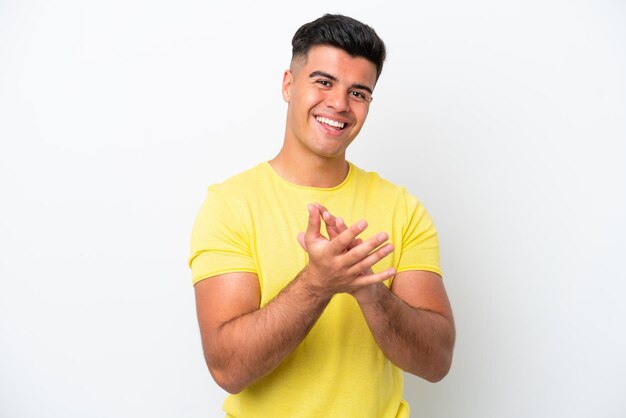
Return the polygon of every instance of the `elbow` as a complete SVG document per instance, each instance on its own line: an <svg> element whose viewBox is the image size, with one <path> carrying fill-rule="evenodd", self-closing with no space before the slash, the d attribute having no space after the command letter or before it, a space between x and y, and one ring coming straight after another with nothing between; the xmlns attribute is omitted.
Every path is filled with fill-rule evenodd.
<svg viewBox="0 0 626 418"><path fill-rule="evenodd" d="M205 346L204 355L206 364L212 378L219 387L231 394L238 394L247 387L250 383L243 378L240 373L237 373L237 368L230 366L233 360L221 357L210 351Z"/></svg>
<svg viewBox="0 0 626 418"><path fill-rule="evenodd" d="M241 392L257 380L258 377L251 371L245 368L239 358L235 356L230 356L224 355L224 349L218 350L210 350L208 343L204 348L204 354L205 362L212 378L218 386L230 394L237 394Z"/></svg>
<svg viewBox="0 0 626 418"><path fill-rule="evenodd" d="M229 382L221 382L223 383L218 382L218 385L223 389L230 394L235 395L239 393L244 389L245 389L245 386L236 384L237 383Z"/></svg>
<svg viewBox="0 0 626 418"><path fill-rule="evenodd" d="M445 378L448 374L450 370L451 366L451 357L450 360L443 360L433 367L431 369L424 377L424 379L431 383L435 383L439 382Z"/></svg>
<svg viewBox="0 0 626 418"><path fill-rule="evenodd" d="M444 336L440 342L438 350L432 354L429 371L424 378L431 383L436 383L444 379L448 374L451 368L456 337L454 324Z"/></svg>
<svg viewBox="0 0 626 418"><path fill-rule="evenodd" d="M439 350L437 354L432 358L431 363L428 373L423 377L428 381L432 383L436 383L444 379L448 374L451 368L453 355L453 343L451 343L450 346Z"/></svg>
<svg viewBox="0 0 626 418"><path fill-rule="evenodd" d="M451 356L443 355L438 355L437 358L431 358L427 366L424 365L420 366L416 366L414 370L408 370L410 373L422 378L431 383L435 383L439 382L445 378L449 372L451 367Z"/></svg>
<svg viewBox="0 0 626 418"><path fill-rule="evenodd" d="M428 359L422 358L420 360L416 359L410 367L402 368L406 371L431 383L436 383L444 379L451 369L452 357L452 351L447 352L439 352L435 355L430 356Z"/></svg>
<svg viewBox="0 0 626 418"><path fill-rule="evenodd" d="M216 368L209 367L210 373L214 380L222 389L231 394L238 394L247 387L247 384L240 379L238 379L226 370L220 370Z"/></svg>
<svg viewBox="0 0 626 418"><path fill-rule="evenodd" d="M454 342L454 336L448 342L439 348L436 352L431 352L430 359L427 366L421 369L422 373L416 374L431 383L437 383L444 379L448 374L451 368L453 358Z"/></svg>

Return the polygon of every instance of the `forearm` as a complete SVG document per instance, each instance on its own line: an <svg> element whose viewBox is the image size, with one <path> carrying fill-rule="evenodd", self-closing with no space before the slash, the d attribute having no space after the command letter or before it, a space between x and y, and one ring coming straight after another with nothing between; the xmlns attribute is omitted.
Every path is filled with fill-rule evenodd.
<svg viewBox="0 0 626 418"><path fill-rule="evenodd" d="M223 388L232 393L238 392L274 370L297 346L304 338L320 316L334 294L352 291L362 287L389 279L395 274L395 269L390 268L375 274L371 272L371 267L390 253L394 246L385 243L388 234L380 233L354 246L358 235L368 227L364 219L335 235L331 241L320 234L321 220L321 207L308 204L309 220L306 232L299 236L298 241L309 256L309 264L277 297L261 308L252 297L258 294L258 282L249 275L240 277L241 281L231 285L226 281L221 281L212 289L197 290L197 302L206 361L215 380ZM248 289L242 296L232 292L230 301L238 302L234 307L218 297L220 289L234 288ZM362 273L370 270L370 274Z"/></svg>
<svg viewBox="0 0 626 418"><path fill-rule="evenodd" d="M320 316L330 299L311 292L303 279L306 270L298 275L283 291L262 308L243 314L220 325L211 339L207 343L205 352L211 372L218 384L231 393L237 393L275 369L297 346L304 338Z"/></svg>
<svg viewBox="0 0 626 418"><path fill-rule="evenodd" d="M366 291L368 297L356 297L361 309L371 331L377 343L385 355L395 364L404 370L432 382L440 381L447 373L450 368L455 337L455 330L452 320L432 311L412 307L394 294L383 283L372 285Z"/></svg>

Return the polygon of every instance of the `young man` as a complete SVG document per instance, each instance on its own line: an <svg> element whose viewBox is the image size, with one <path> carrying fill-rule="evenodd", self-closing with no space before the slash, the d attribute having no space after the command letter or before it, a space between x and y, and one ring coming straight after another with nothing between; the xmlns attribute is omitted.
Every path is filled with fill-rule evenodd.
<svg viewBox="0 0 626 418"><path fill-rule="evenodd" d="M204 353L209 370L217 383L231 394L223 405L228 417L343 417L408 417L408 406L402 398L402 369L433 382L443 379L450 367L455 336L452 313L441 278L436 230L423 206L405 190L347 162L344 153L365 122L385 56L385 46L372 28L346 16L326 15L301 27L294 36L291 67L284 73L282 92L288 105L284 144L276 157L211 188L194 224L190 259Z"/></svg>

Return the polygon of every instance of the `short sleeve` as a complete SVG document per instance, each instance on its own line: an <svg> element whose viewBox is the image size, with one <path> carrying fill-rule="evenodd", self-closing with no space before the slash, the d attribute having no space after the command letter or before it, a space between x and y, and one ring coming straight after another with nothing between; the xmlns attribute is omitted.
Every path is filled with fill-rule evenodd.
<svg viewBox="0 0 626 418"><path fill-rule="evenodd" d="M439 252L439 244L437 232L434 224L429 214L423 205L413 196L405 191L406 222L403 229L402 244L402 249L397 272L413 270L422 270L431 271L441 275Z"/></svg>
<svg viewBox="0 0 626 418"><path fill-rule="evenodd" d="M251 252L249 230L241 214L241 204L231 197L225 196L212 186L208 190L207 195L198 213L193 226L191 238L191 249L188 262L192 272L192 282L194 286L198 281L221 274L233 272L257 272Z"/></svg>

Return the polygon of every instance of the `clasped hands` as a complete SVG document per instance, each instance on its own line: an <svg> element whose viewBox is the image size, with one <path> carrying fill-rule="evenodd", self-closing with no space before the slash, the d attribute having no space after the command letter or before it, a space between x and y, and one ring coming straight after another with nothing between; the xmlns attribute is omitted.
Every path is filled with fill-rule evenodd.
<svg viewBox="0 0 626 418"><path fill-rule="evenodd" d="M333 215L320 204L308 204L309 219L306 232L298 234L298 241L302 247L309 255L309 263L305 271L305 280L316 293L330 297L337 293L348 292L357 297L367 286L387 280L395 275L396 271L393 267L375 274L371 267L393 251L393 245L387 242L389 236L382 231L366 240L357 237L368 227L366 221L362 220L348 227L342 219ZM329 238L324 237L320 232L323 219Z"/></svg>

